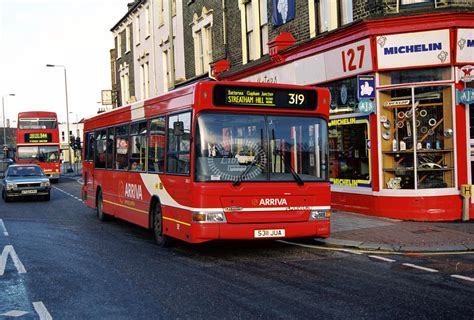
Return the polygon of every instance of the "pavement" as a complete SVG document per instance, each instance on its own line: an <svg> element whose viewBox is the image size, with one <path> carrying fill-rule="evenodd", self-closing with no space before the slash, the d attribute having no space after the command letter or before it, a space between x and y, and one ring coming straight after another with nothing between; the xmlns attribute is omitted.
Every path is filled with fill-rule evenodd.
<svg viewBox="0 0 474 320"><path fill-rule="evenodd" d="M449 252L474 251L474 219L464 222L460 221L446 222L426 222L404 221L333 210L331 220L331 238L316 240L324 245L364 250L373 250L395 252Z"/></svg>

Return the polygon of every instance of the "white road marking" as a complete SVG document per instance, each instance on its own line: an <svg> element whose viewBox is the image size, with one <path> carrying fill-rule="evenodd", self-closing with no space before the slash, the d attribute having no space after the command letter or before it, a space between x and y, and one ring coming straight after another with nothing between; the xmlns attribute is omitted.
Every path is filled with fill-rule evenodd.
<svg viewBox="0 0 474 320"><path fill-rule="evenodd" d="M0 316L11 317L20 317L24 315L29 313L29 312L18 310L13 310L8 312L0 314Z"/></svg>
<svg viewBox="0 0 474 320"><path fill-rule="evenodd" d="M3 276L4 274L9 254L10 255L19 274L20 273L26 273L26 270L24 266L17 255L12 245L8 245L4 247L2 254L0 258L0 276Z"/></svg>
<svg viewBox="0 0 474 320"><path fill-rule="evenodd" d="M380 260L387 262L393 263L391 262L396 262L396 260L391 259L378 256L373 255L369 255L369 257Z"/></svg>
<svg viewBox="0 0 474 320"><path fill-rule="evenodd" d="M467 276L455 275L451 275L451 277L460 279L469 281L474 282L474 278L466 277Z"/></svg>
<svg viewBox="0 0 474 320"><path fill-rule="evenodd" d="M9 236L9 235L4 224L2 219L0 219L0 226L3 231L4 236Z"/></svg>
<svg viewBox="0 0 474 320"><path fill-rule="evenodd" d="M353 254L361 255L364 254L353 250L340 248L330 248L322 246L311 245L307 245L303 244L295 243L283 240L278 240L278 242L279 242L291 245L302 247L316 249L331 251L338 251L345 252Z"/></svg>
<svg viewBox="0 0 474 320"><path fill-rule="evenodd" d="M403 263L403 265L409 267L425 271L430 272L440 272L437 270L433 269L420 266L412 264L407 263Z"/></svg>
<svg viewBox="0 0 474 320"><path fill-rule="evenodd" d="M44 302L38 301L40 302L33 302L33 304L34 308L38 315L40 319L41 320L50 320L54 319L52 317L43 303Z"/></svg>
<svg viewBox="0 0 474 320"><path fill-rule="evenodd" d="M82 203L83 203L82 199L79 198L74 195L63 190L55 186L52 187L59 191L73 198Z"/></svg>

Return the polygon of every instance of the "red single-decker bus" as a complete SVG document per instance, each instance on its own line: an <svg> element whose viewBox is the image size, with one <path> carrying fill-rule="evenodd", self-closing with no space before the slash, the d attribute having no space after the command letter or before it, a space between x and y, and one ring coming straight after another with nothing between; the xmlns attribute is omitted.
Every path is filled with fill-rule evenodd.
<svg viewBox="0 0 474 320"><path fill-rule="evenodd" d="M16 162L20 164L28 164L32 163L40 165L44 172L50 180L56 182L60 177L60 148L58 122L56 113L52 112L38 111L30 111L28 112L22 112L18 114L18 124L16 138L17 147L16 158Z"/></svg>
<svg viewBox="0 0 474 320"><path fill-rule="evenodd" d="M271 84L203 81L173 91L164 95L112 110L84 121L83 185L82 198L88 206L95 209L100 220L114 216L153 230L158 243L167 244L174 238L193 243L198 243L216 239L274 239L308 237L328 237L330 233L330 187L328 173L328 138L329 90L322 88Z"/></svg>

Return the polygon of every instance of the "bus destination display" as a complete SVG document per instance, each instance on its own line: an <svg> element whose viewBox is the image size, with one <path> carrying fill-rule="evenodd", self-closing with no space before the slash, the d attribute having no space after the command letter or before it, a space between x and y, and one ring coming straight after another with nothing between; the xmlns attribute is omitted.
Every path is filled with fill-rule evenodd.
<svg viewBox="0 0 474 320"><path fill-rule="evenodd" d="M48 143L52 142L52 134L50 133L25 133L25 143Z"/></svg>
<svg viewBox="0 0 474 320"><path fill-rule="evenodd" d="M311 90L297 89L271 88L258 88L239 86L221 86L217 85L214 89L214 105L219 106L246 107L268 108L277 109L289 109L312 110L316 109L317 97L316 91Z"/></svg>

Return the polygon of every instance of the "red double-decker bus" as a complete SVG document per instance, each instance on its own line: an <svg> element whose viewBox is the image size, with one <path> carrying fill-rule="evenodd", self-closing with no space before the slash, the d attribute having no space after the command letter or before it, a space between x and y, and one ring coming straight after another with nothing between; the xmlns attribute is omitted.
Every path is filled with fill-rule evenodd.
<svg viewBox="0 0 474 320"><path fill-rule="evenodd" d="M30 111L28 112L22 112L18 114L18 124L16 138L17 147L16 158L16 162L20 164L25 164L34 163L40 165L44 172L53 182L57 182L60 177L60 147L58 123L56 113L52 112L38 111Z"/></svg>
<svg viewBox="0 0 474 320"><path fill-rule="evenodd" d="M249 83L203 81L173 91L164 95L113 110L88 119L84 123L83 199L88 206L95 209L100 221L114 216L153 230L157 243L168 245L174 238L193 243L198 243L216 239L261 239L311 237L328 237L330 232L330 187L328 173L328 141L327 126L330 96L328 89L298 86Z"/></svg>

